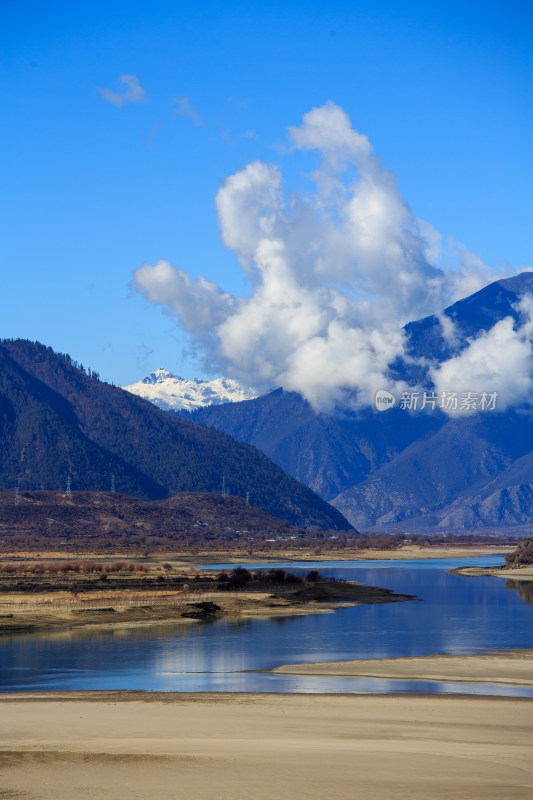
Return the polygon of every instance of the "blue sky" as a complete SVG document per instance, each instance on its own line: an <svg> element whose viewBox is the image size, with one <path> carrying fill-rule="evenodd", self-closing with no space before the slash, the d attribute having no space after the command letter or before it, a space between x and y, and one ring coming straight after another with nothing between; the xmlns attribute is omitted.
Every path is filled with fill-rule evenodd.
<svg viewBox="0 0 533 800"><path fill-rule="evenodd" d="M287 143L287 126L298 126L306 113L330 100L344 110L356 130L367 136L384 166L396 173L399 189L414 214L458 241L496 270L532 264L532 9L526 2L336 2L276 3L179 2L43 3L23 1L4 11L1 39L3 82L1 252L0 336L37 339L74 357L119 385L133 382L160 365L186 377L207 376L206 368L187 351L189 339L169 310L150 303L130 286L135 269L164 259L193 276L201 274L235 296L252 291L233 253L222 245L214 198L225 179L253 160L280 165L285 187L306 194L316 154L292 152ZM128 89L119 76L136 76L145 102L110 102L99 88L122 95Z"/></svg>

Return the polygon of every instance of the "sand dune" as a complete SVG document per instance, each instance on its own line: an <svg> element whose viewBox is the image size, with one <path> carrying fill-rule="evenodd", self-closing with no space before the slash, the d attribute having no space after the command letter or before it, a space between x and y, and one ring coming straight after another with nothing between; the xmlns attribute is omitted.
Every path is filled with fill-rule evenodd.
<svg viewBox="0 0 533 800"><path fill-rule="evenodd" d="M421 800L516 800L533 796L533 700L434 696L212 695L118 693L7 695L0 696L0 798L19 800L93 800L96 796L111 800L179 800L236 800L308 799Z"/></svg>

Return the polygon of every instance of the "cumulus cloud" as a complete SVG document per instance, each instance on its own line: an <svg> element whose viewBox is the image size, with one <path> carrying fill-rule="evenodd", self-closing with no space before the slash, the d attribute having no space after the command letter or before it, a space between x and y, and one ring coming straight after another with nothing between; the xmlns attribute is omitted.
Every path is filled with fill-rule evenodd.
<svg viewBox="0 0 533 800"><path fill-rule="evenodd" d="M405 353L402 326L408 321L433 313L498 277L479 260L451 240L445 240L430 224L416 219L400 193L395 175L381 164L367 137L354 130L346 113L332 102L306 113L300 125L288 129L290 151L318 151L321 161L311 176L312 189L304 194L286 193L279 165L254 161L226 179L215 197L223 244L234 251L252 289L249 297L235 297L199 275L193 282L187 273L163 261L140 268L134 275L134 286L151 301L161 304L176 317L205 355L207 364L262 391L280 385L303 394L317 409L330 411L336 406L358 406L372 404L376 390L403 391L405 386L390 379L388 366ZM445 337L453 340L453 326L446 322Z"/></svg>
<svg viewBox="0 0 533 800"><path fill-rule="evenodd" d="M121 86L121 91L115 92L109 89L99 88L98 90L103 99L118 107L122 107L128 105L144 103L148 99L145 91L141 86L138 78L134 75L123 74L119 77L118 82Z"/></svg>
<svg viewBox="0 0 533 800"><path fill-rule="evenodd" d="M181 116L191 121L198 126L203 125L203 117L191 106L189 98L185 96L173 97L171 101L173 103L176 113Z"/></svg>
<svg viewBox="0 0 533 800"><path fill-rule="evenodd" d="M522 318L522 324L516 324L514 319L509 316L499 321L490 329L470 341L467 347L456 356L444 362L430 371L437 393L464 393L471 392L479 398L484 394L488 396L496 393L494 410L502 411L511 406L518 405L526 400L531 402L533 386L533 351L532 347L533 329L533 298L527 297L522 300L519 307ZM474 413L473 409L459 407L448 410L451 415Z"/></svg>
<svg viewBox="0 0 533 800"><path fill-rule="evenodd" d="M169 307L180 319L185 328L194 335L200 335L221 323L230 316L236 301L231 295L220 290L217 285L200 276L193 282L187 273L172 267L167 261L159 260L154 267L146 264L135 272L135 285L138 290L142 291L149 301Z"/></svg>

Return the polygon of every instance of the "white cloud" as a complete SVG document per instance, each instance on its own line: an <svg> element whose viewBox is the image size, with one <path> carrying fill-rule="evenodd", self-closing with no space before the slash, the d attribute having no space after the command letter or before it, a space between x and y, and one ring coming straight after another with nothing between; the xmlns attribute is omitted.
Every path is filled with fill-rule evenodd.
<svg viewBox="0 0 533 800"><path fill-rule="evenodd" d="M192 108L189 98L185 96L171 98L171 101L175 108L176 113L181 116L192 121L197 126L203 125L203 118L196 110Z"/></svg>
<svg viewBox="0 0 533 800"><path fill-rule="evenodd" d="M281 382L287 390L302 391L302 386L306 387L305 395L313 407L324 411L353 406L353 394L357 391L359 405L373 405L377 390L384 389L399 392L408 388L404 385L390 380L385 375L388 366L402 350L403 342L400 332L391 330L377 331L367 331L360 328L348 328L336 319L329 324L325 334L305 340L293 353Z"/></svg>
<svg viewBox="0 0 533 800"><path fill-rule="evenodd" d="M480 396L484 391L487 395L498 393L494 410L501 411L527 400L531 403L533 386L533 352L532 348L533 326L533 298L523 299L520 305L524 318L522 325L516 325L513 317L507 317L499 321L489 330L470 341L469 345L458 355L444 362L437 368L429 370L437 392L453 392L457 393L472 392ZM455 412L453 408L449 413L459 415L471 412L459 408Z"/></svg>
<svg viewBox="0 0 533 800"><path fill-rule="evenodd" d="M194 335L199 335L222 322L231 314L235 304L234 298L220 290L216 285L199 275L194 282L187 273L173 267L166 261L160 260L153 267L147 264L135 271L134 284L136 289L142 291L150 302L167 306L178 316L184 328Z"/></svg>
<svg viewBox="0 0 533 800"><path fill-rule="evenodd" d="M256 161L247 165L244 169L229 177L216 194L216 205L224 244L238 255L241 265L247 270L251 270L260 243L272 237L277 221L283 213L283 202L281 192L281 175L277 167Z"/></svg>
<svg viewBox="0 0 533 800"><path fill-rule="evenodd" d="M440 324L442 336L445 342L454 350L459 344L459 339L455 323L449 316L442 311L436 313L436 316Z"/></svg>
<svg viewBox="0 0 533 800"><path fill-rule="evenodd" d="M428 224L415 218L400 193L394 174L382 166L366 137L354 130L342 108L329 103L304 115L301 126L289 128L291 150L319 150L322 161L313 174L313 192L285 195L281 172L277 165L254 161L226 179L215 197L223 243L235 252L252 288L250 297L234 297L200 276L193 282L187 273L162 262L136 270L133 283L150 301L160 303L176 316L203 351L210 366L261 390L280 385L299 392L318 409L330 410L335 405L372 404L376 389L403 390L386 376L388 365L404 352L403 326L406 322L438 311L468 293L497 278L481 261L454 242L447 241ZM446 337L453 339L452 323L443 329Z"/></svg>
<svg viewBox="0 0 533 800"><path fill-rule="evenodd" d="M128 105L144 103L148 100L145 90L140 86L139 79L134 75L123 74L119 77L118 81L122 86L122 91L116 92L109 89L98 88L98 90L103 99L118 107L122 107Z"/></svg>

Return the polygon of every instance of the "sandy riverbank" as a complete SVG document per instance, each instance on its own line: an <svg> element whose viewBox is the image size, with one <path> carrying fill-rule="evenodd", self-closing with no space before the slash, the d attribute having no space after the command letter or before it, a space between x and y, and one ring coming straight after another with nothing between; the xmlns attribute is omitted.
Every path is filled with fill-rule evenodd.
<svg viewBox="0 0 533 800"><path fill-rule="evenodd" d="M531 797L533 786L533 700L431 696L233 695L97 693L0 695L0 797L11 800L93 800L94 796L114 800L214 800L273 800L324 800L327 796L342 800L408 800L524 800Z"/></svg>
<svg viewBox="0 0 533 800"><path fill-rule="evenodd" d="M507 650L470 655L445 655L435 654L424 657L367 660L285 665L272 670L275 674L315 675L362 678L382 678L390 680L409 680L500 684L526 686L533 686L533 650Z"/></svg>
<svg viewBox="0 0 533 800"><path fill-rule="evenodd" d="M257 550L251 556L236 552L206 553L202 555L175 555L175 564L180 567L227 563L295 562L348 561L384 560L434 559L451 558L478 558L485 555L505 555L513 550L513 546L505 545L470 546L432 546L406 545L395 550L355 549L328 550L319 554L314 551L290 550L279 552Z"/></svg>
<svg viewBox="0 0 533 800"><path fill-rule="evenodd" d="M145 558L138 556L134 558L136 562L154 565L168 561L177 569L223 563L240 564L268 562L302 562L423 559L438 558L476 558L486 555L505 555L514 549L513 545L457 546L432 546L406 545L395 550L359 549L331 549L318 553L314 550L297 549L278 551L254 551L252 555L230 550L215 552L209 551L192 554L181 552L153 554ZM36 559L43 561L52 559L65 560L88 560L102 562L120 559L132 559L131 554L115 551L111 554L68 552L57 550L44 551L22 550L13 553L0 553L0 557L6 562L24 559L34 563Z"/></svg>

